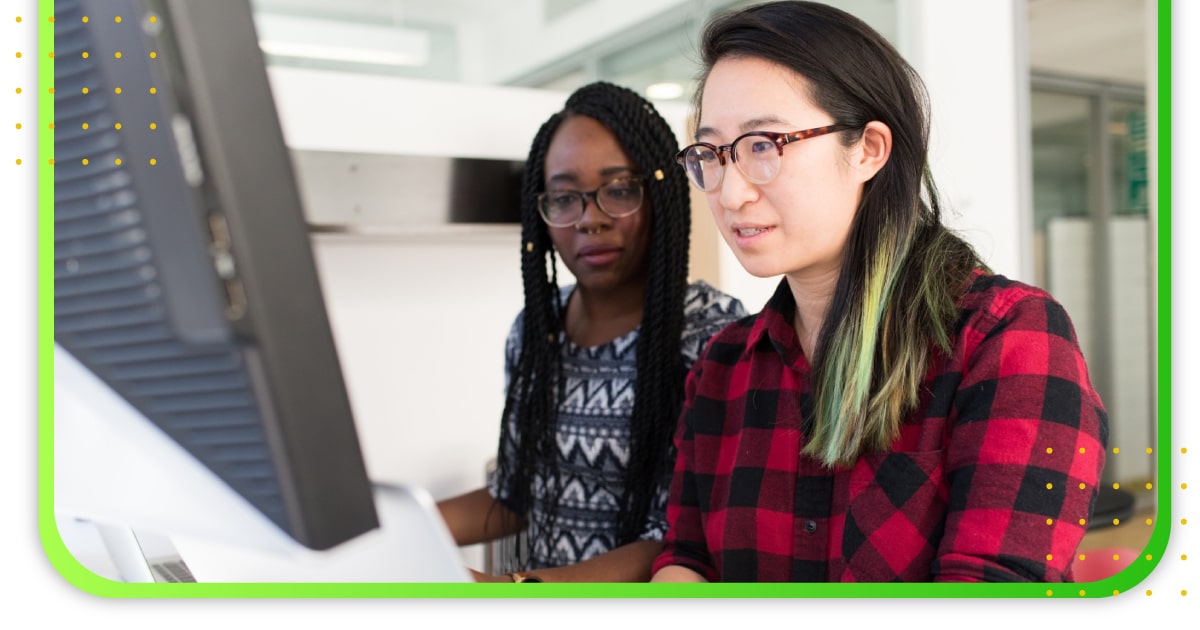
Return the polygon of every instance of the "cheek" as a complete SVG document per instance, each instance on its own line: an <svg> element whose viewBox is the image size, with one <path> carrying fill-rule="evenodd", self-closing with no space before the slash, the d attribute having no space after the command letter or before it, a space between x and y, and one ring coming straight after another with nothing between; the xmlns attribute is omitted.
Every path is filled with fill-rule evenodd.
<svg viewBox="0 0 1200 630"><path fill-rule="evenodd" d="M549 228L549 233L552 244L555 250L560 256L565 258L564 253L570 250L573 239L573 228Z"/></svg>
<svg viewBox="0 0 1200 630"><path fill-rule="evenodd" d="M648 214L639 213L630 218L634 220L629 224L628 238L630 242L635 243L639 251L639 256L643 258L648 257L651 239L651 222Z"/></svg>

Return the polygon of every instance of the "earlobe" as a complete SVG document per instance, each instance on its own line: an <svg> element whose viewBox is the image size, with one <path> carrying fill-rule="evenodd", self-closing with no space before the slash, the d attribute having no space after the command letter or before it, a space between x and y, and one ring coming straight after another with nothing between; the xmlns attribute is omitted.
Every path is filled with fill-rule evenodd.
<svg viewBox="0 0 1200 630"><path fill-rule="evenodd" d="M859 142L861 150L858 162L858 170L864 175L864 181L871 179L882 169L889 159L892 146L892 136L890 128L884 123L879 121L870 121L864 128Z"/></svg>

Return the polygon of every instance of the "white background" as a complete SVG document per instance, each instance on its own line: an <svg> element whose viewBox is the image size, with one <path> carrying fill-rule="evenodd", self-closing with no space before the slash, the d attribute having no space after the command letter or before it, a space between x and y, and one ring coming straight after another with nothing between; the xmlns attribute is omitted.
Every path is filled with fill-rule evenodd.
<svg viewBox="0 0 1200 630"><path fill-rule="evenodd" d="M36 132L48 122L36 120L36 76L38 19L34 0L7 1L0 16L0 192L0 215L10 219L4 228L2 252L9 297L0 315L0 347L5 349L0 382L10 409L0 427L0 507L0 536L5 554L0 560L0 594L5 618L59 626L64 622L84 623L90 629L167 623L180 628L202 628L225 622L241 628L255 623L286 624L299 628L382 624L417 627L463 621L502 626L559 625L612 628L613 622L633 620L643 626L698 621L705 627L762 619L793 623L832 622L854 626L932 626L1011 627L1015 620L1030 620L1046 626L1075 627L1098 620L1133 625L1200 608L1200 500L1200 447L1193 421L1197 404L1187 396L1196 371L1187 358L1198 345L1195 334L1182 325L1173 327L1175 366L1173 481L1174 512L1171 541L1159 568L1134 590L1119 597L1096 600L915 600L911 601L771 600L651 601L551 600L527 602L478 600L219 600L109 600L82 593L58 576L43 555L37 531L36 442L37 405L36 296L36 169L44 160L36 155ZM1192 0L1174 2L1174 117L1173 260L1175 319L1184 323L1195 298L1185 288L1195 285L1196 251L1187 238L1200 232L1189 209L1196 207L1195 178L1184 176L1197 170L1194 148L1200 141L1200 133L1185 104L1196 107L1198 44L1182 35L1200 27L1200 7ZM1179 526L1179 519L1191 516L1191 525ZM1179 483L1191 481L1191 490L1181 490ZM1179 447L1189 447L1188 455L1179 455Z"/></svg>

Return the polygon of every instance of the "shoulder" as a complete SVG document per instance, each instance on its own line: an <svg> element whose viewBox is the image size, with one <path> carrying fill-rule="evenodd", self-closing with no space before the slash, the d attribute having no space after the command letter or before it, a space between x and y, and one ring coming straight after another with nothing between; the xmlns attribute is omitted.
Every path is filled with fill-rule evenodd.
<svg viewBox="0 0 1200 630"><path fill-rule="evenodd" d="M684 307L684 324L682 334L682 351L688 365L694 362L710 338L729 325L746 316L745 308L740 300L717 289L703 281L695 281L689 285L685 294Z"/></svg>
<svg viewBox="0 0 1200 630"><path fill-rule="evenodd" d="M1043 289L1010 279L1002 275L977 272L960 300L960 314L959 319L960 333L969 336L985 336L1003 331L1036 331L1050 333L1067 340L1074 341L1075 337L1073 326L1064 308L1056 299Z"/></svg>
<svg viewBox="0 0 1200 630"><path fill-rule="evenodd" d="M719 290L702 280L698 280L689 284L685 293L684 304L684 317L687 322L700 322L719 321L723 324L738 319L746 314L744 306L740 300Z"/></svg>

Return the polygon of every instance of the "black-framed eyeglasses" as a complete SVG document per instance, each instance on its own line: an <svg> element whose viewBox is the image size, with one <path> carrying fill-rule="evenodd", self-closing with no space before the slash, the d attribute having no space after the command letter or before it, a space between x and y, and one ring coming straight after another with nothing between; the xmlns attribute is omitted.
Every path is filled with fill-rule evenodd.
<svg viewBox="0 0 1200 630"><path fill-rule="evenodd" d="M764 131L751 131L738 137L730 144L719 146L703 142L689 145L677 154L676 160L684 169L691 183L700 190L707 192L715 191L722 183L726 160L723 154L728 152L730 159L750 182L757 184L765 184L773 180L779 171L784 146L790 143L852 128L850 125L835 124L787 133Z"/></svg>
<svg viewBox="0 0 1200 630"><path fill-rule="evenodd" d="M639 210L643 202L644 188L641 177L635 176L624 176L608 182L592 191L557 190L540 193L537 197L538 210L543 220L549 225L555 227L571 227L579 223L584 215L587 201L590 197L597 207L605 214L614 219L630 216Z"/></svg>

